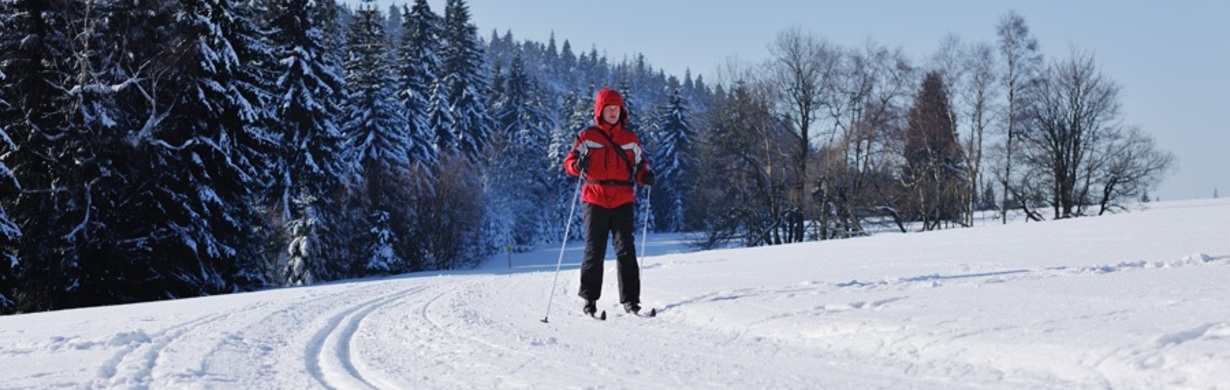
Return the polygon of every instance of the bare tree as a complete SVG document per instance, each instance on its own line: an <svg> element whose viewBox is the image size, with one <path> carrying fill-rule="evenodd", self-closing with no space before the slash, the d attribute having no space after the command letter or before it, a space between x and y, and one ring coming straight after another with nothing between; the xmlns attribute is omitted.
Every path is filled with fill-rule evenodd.
<svg viewBox="0 0 1230 390"><path fill-rule="evenodd" d="M1055 219L1077 216L1088 199L1088 186L1082 185L1081 176L1089 177L1083 170L1090 166L1096 149L1113 130L1119 115L1119 86L1101 74L1095 64L1093 56L1074 52L1071 59L1051 65L1039 83L1033 100L1026 110L1035 128L1021 134L1029 150L1031 162L1047 170Z"/></svg>
<svg viewBox="0 0 1230 390"><path fill-rule="evenodd" d="M1095 186L1101 186L1096 201L1099 208L1097 215L1110 211L1127 209L1123 202L1133 199L1137 196L1146 197L1149 189L1155 186L1174 165L1176 158L1172 153L1158 150L1152 137L1145 133L1138 127L1130 127L1125 131L1114 134L1100 154L1101 161L1097 166L1093 180Z"/></svg>
<svg viewBox="0 0 1230 390"><path fill-rule="evenodd" d="M826 56L829 70L820 100L824 114L818 122L830 129L830 137L822 146L818 164L821 168L812 178L818 185L813 194L814 203L821 205L817 235L821 238L843 238L862 234L861 219L871 210L896 212L892 209L897 197L887 182L891 181L888 167L897 165L892 160L900 148L892 145L892 135L903 127L903 117L916 80L913 67L900 49L891 49L869 41L863 47L846 50L833 50Z"/></svg>
<svg viewBox="0 0 1230 390"><path fill-rule="evenodd" d="M959 37L954 34L949 34L940 40L940 48L932 57L931 71L938 74L942 83L950 92L955 90L958 85L963 84L969 72L966 58L966 50ZM959 131L961 119L961 113L959 107L955 104L950 104L948 115L954 127ZM950 99L956 100L956 96L950 95Z"/></svg>
<svg viewBox="0 0 1230 390"><path fill-rule="evenodd" d="M1001 182L1004 188L1001 210L1003 223L1007 223L1008 196L1015 191L1010 188L1012 182L1013 154L1019 125L1021 101L1021 91L1028 86L1030 80L1042 60L1037 41L1030 33L1024 18L1014 11L1010 11L997 26L997 34L1000 39L1000 52L1004 60L1003 83L1007 93L1006 134Z"/></svg>
<svg viewBox="0 0 1230 390"><path fill-rule="evenodd" d="M959 100L967 113L970 131L966 144L966 152L969 183L971 194L982 194L986 191L979 191L979 184L983 183L982 170L985 134L995 120L995 110L993 106L997 89L993 88L996 76L995 70L995 59L992 47L987 44L982 43L972 45L968 49L964 65L967 77L960 88L954 87L955 95L960 96ZM976 196L970 198L970 208L967 214L970 219L966 222L972 227Z"/></svg>
<svg viewBox="0 0 1230 390"><path fill-rule="evenodd" d="M1049 189L1048 203L1052 205L1055 219L1084 215L1087 207L1096 204L1100 206L1099 214L1124 207L1118 202L1134 199L1156 184L1173 163L1173 156L1154 147L1153 140L1136 128L1124 129L1120 124L1119 86L1100 72L1092 55L1074 50L1071 58L1051 65L1039 82L1027 110L1032 130L1021 133L1027 164L1041 173L1035 180Z"/></svg>
<svg viewBox="0 0 1230 390"><path fill-rule="evenodd" d="M821 89L829 69L826 65L828 51L828 43L821 40L812 34L805 33L796 26L779 33L775 42L769 48L773 58L770 68L771 78L781 95L781 108L799 136L792 163L796 175L790 197L792 208L791 213L795 216L789 223L787 242L798 242L803 240L804 226L803 212L805 188L807 181L807 163L811 148L811 132L817 110L820 108Z"/></svg>

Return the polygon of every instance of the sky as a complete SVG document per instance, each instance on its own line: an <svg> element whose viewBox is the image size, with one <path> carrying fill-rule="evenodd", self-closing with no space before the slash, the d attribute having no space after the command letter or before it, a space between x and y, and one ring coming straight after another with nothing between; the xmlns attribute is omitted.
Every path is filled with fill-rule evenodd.
<svg viewBox="0 0 1230 390"><path fill-rule="evenodd" d="M680 77L688 70L714 81L718 67L732 59L749 64L759 64L770 58L767 47L782 30L795 26L844 47L858 47L869 40L890 48L900 48L919 65L933 54L944 37L952 33L966 42L995 42L995 24L1011 9L1023 16L1048 60L1069 59L1072 48L1092 53L1104 74L1121 85L1122 124L1140 127L1156 138L1158 148L1176 154L1176 168L1152 195L1163 200L1207 198L1230 191L1230 117L1225 114L1230 103L1230 51L1230 24L1224 21L1230 13L1230 2L1215 0L1148 1L1138 0L1033 1L979 0L938 0L830 1L798 0L749 2L722 0L693 1L629 0L610 2L563 0L471 0L466 2L483 39L510 31L516 39L546 42L553 32L559 44L568 39L576 52L596 48L614 61L642 52L653 66ZM427 1L436 13L442 14L446 0ZM382 11L392 4L413 3L405 0L379 0Z"/></svg>
<svg viewBox="0 0 1230 390"><path fill-rule="evenodd" d="M490 258L477 270L412 274L219 296L7 316L0 316L0 389L97 388L138 389L419 389L457 388L818 389L1230 389L1230 283L1230 225L1230 198L1157 202L1121 214L1036 223L984 224L971 228L764 247L684 253L684 236L652 234L642 266L643 306L659 311L655 318L632 317L619 310L613 260L607 261L600 308L609 314L604 322L581 315L576 291L582 246L575 240L568 245L554 290L559 244L530 252Z"/></svg>

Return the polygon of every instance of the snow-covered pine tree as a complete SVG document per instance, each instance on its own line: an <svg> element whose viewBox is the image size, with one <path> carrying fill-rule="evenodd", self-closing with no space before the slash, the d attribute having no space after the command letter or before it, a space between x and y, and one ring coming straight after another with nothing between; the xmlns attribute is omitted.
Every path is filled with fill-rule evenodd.
<svg viewBox="0 0 1230 390"><path fill-rule="evenodd" d="M13 168L11 176L22 188L7 188L0 192L0 206L9 213L8 220L24 234L3 249L19 256L7 259L6 267L15 268L4 288L17 293L9 297L20 301L16 310L35 311L77 306L81 272L80 251L88 245L86 238L97 222L88 211L92 205L89 196L100 168L105 169L106 161L97 159L94 145L105 140L92 139L93 133L106 118L85 119L83 107L92 107L94 93L78 88L76 72L93 64L76 62L76 44L81 43L97 44L96 24L81 17L87 8L76 4L28 0L0 2L0 72L6 76L0 83L0 123L11 142L0 143L5 165ZM75 23L80 23L77 36L67 34Z"/></svg>
<svg viewBox="0 0 1230 390"><path fill-rule="evenodd" d="M554 30L549 35L547 46L542 49L543 52L536 67L532 66L538 70L537 76L541 78L542 76L550 74L551 75L562 74L559 70L561 67L562 62L559 48L556 42ZM560 90L552 88L548 85L544 92L550 95L559 95Z"/></svg>
<svg viewBox="0 0 1230 390"><path fill-rule="evenodd" d="M343 161L345 148L343 136L337 123L336 98L343 90L344 81L330 57L336 56L326 48L322 16L329 14L320 8L322 3L309 0L272 0L269 9L269 34L277 61L271 64L276 82L273 88L274 129L285 140L282 152L283 173L277 181L280 185L275 203L283 216L285 240L274 248L280 257L273 268L273 276L279 285L301 285L339 277L326 266L344 257L347 240L343 222L342 200L337 194L343 193L345 184L342 180L348 173Z"/></svg>
<svg viewBox="0 0 1230 390"><path fill-rule="evenodd" d="M487 151L485 191L487 195L488 222L485 236L491 237L494 245L511 245L515 251L523 251L541 243L547 222L538 201L547 195L549 166L545 152L548 147L550 136L549 119L538 98L536 84L526 70L521 56L519 52L513 54L508 74L493 76L501 82L493 85L493 108L495 112L496 130L492 135Z"/></svg>
<svg viewBox="0 0 1230 390"><path fill-rule="evenodd" d="M415 25L415 31L412 35L416 45L423 48L424 62L426 73L423 77L427 83L427 127L435 143L436 159L457 153L459 149L458 139L452 132L456 120L447 93L448 89L443 82L442 64L443 36L444 21L428 7L426 0L417 0L410 16Z"/></svg>
<svg viewBox="0 0 1230 390"><path fill-rule="evenodd" d="M491 132L492 121L485 102L489 87L487 75L485 71L481 43L477 35L476 28L471 21L468 7L463 0L447 0L443 26L441 31L442 45L440 53L441 67L439 83L444 100L436 103L446 105L435 109L442 110L445 106L452 114L452 121L448 123L440 122L439 125L448 125L448 132L454 137L458 151L469 161L477 161L478 156Z"/></svg>
<svg viewBox="0 0 1230 390"><path fill-rule="evenodd" d="M714 93L708 88L703 79L703 75L698 75L693 79L690 69L685 72L685 78L681 87L681 94L684 100L689 103L688 110L690 114L689 118L693 119L692 125L699 129L705 128L702 123L696 123L702 121L708 111L708 108L712 101Z"/></svg>
<svg viewBox="0 0 1230 390"><path fill-rule="evenodd" d="M588 91L592 86L588 89L572 91L566 94L558 115L559 119L557 125L552 132L547 158L551 164L550 168L560 180L565 178L563 162L576 140L581 131L593 125L593 96Z"/></svg>
<svg viewBox="0 0 1230 390"><path fill-rule="evenodd" d="M644 134L640 131L641 119L646 113L640 111L640 101L639 97L630 86L626 77L621 77L620 84L618 88L620 95L622 95L625 107L628 111L628 114L625 125L626 129L636 132L643 145L652 142L652 134Z"/></svg>
<svg viewBox="0 0 1230 390"><path fill-rule="evenodd" d="M508 84L502 61L497 57L488 57L492 70L491 87L488 106L493 112L494 130L486 141L489 146L481 156L480 163L483 174L482 188L485 198L484 208L485 222L481 235L486 238L486 244L496 246L497 251L512 247L515 241L514 232L518 226L519 202L520 194L511 194L518 190L515 177L517 168L516 163L515 127L519 126L516 107L507 92ZM492 45L486 53L490 56L497 55L494 49L500 39L493 34ZM505 116L510 116L509 123L504 123Z"/></svg>
<svg viewBox="0 0 1230 390"><path fill-rule="evenodd" d="M564 103L559 114L560 119L553 129L548 154L550 187L554 195L547 234L549 239L561 238L564 231L569 230L570 238L578 238L584 236L581 228L581 213L574 213L572 221L568 219L569 211L578 200L577 187L579 179L567 175L563 163L581 131L593 125L593 96L591 87L568 93L563 99ZM566 229L566 224L571 224L572 228Z"/></svg>
<svg viewBox="0 0 1230 390"><path fill-rule="evenodd" d="M396 79L380 13L375 7L374 0L363 0L349 29L347 55L344 68L349 94L345 107L346 116L343 131L355 154L354 159L359 164L360 180L363 190L360 195L366 210L367 233L355 244L360 247L361 267L370 272L402 271L408 267L408 259L418 255L409 252L399 240L403 237L408 237L410 232L405 230L410 224L412 213L409 201L407 184L410 171L410 154L406 147L412 145L403 104L397 100L394 90Z"/></svg>
<svg viewBox="0 0 1230 390"><path fill-rule="evenodd" d="M428 103L427 126L429 130L434 136L436 156L439 161L447 157L455 155L459 152L458 140L452 132L454 125L455 117L447 98L445 85L441 82L442 78L437 77L432 81L427 99Z"/></svg>
<svg viewBox="0 0 1230 390"><path fill-rule="evenodd" d="M533 75L520 57L515 57L510 82L516 90L523 90L514 94L523 94L524 99L518 99L524 106L519 115L522 123L517 137L520 148L519 159L526 164L522 167L526 174L520 177L532 199L549 199L551 185L554 181L552 167L555 163L547 158L545 153L550 147L552 131L557 126L555 118L552 114L550 99L544 95L542 84ZM524 225L533 234L519 238L518 242L526 249L533 245L544 242L551 242L553 238L542 236L549 231L552 223L543 212L541 203L535 201L535 206L531 207Z"/></svg>
<svg viewBox="0 0 1230 390"><path fill-rule="evenodd" d="M270 60L269 51L245 7L251 5L223 0L181 0L172 12L169 34L165 53L157 53L165 59L166 80L154 92L167 100L157 102L166 118L135 142L149 144L148 153L164 166L150 178L150 207L143 216L154 227L145 244L150 250L149 266L160 279L156 289L145 286L152 298L194 296L251 289L264 284L260 247L252 232L265 223L254 206L271 174L269 157L282 140L267 129L267 112L263 108L269 97L263 78L252 65Z"/></svg>
<svg viewBox="0 0 1230 390"><path fill-rule="evenodd" d="M433 86L440 66L438 52L440 45L440 17L433 12L425 0L416 0L412 8L403 8L401 26L403 34L396 48L398 59L395 66L398 70L397 94L404 108L408 126L408 135L411 143L407 147L412 172L408 204L415 208L418 218L408 222L406 228L414 232L401 239L408 251L423 253L429 245L429 234L425 231L436 228L424 223L424 211L436 191L436 171L439 166L439 159L436 130L431 127ZM411 256L408 270L415 271L429 268L421 256Z"/></svg>
<svg viewBox="0 0 1230 390"><path fill-rule="evenodd" d="M611 86L613 76L616 72L608 62L606 57L599 54L595 45L587 54L582 54L578 60L576 70L578 87L588 86L594 87ZM592 116L592 106L591 108L591 118Z"/></svg>
<svg viewBox="0 0 1230 390"><path fill-rule="evenodd" d="M402 101L408 119L410 139L412 143L409 147L411 162L426 168L434 167L438 161L437 151L433 146L435 135L429 124L431 86L437 75L440 60L437 54L439 47L439 17L433 13L425 0L416 0L414 7L403 13L402 29L404 33L399 50L399 62L398 97ZM420 190L431 191L431 182L420 183Z"/></svg>
<svg viewBox="0 0 1230 390"><path fill-rule="evenodd" d="M405 10L405 6L390 5L385 14L386 18L384 22L384 27L386 35L389 39L389 42L397 42L401 41L404 34L403 30L404 20L403 10Z"/></svg>
<svg viewBox="0 0 1230 390"><path fill-rule="evenodd" d="M0 203L0 314L7 314L13 312L15 304L7 295L13 295L17 291L16 284L16 271L19 264L19 260L14 250L19 243L21 236L20 228L9 219L3 203ZM0 198L9 198L17 196L20 186L14 174L4 162L0 160ZM0 141L7 152L13 150L17 147L10 138L2 125L0 125ZM9 109L8 103L0 96L0 111ZM6 32L4 19L0 17L0 32ZM0 83L4 83L6 76L0 68Z"/></svg>
<svg viewBox="0 0 1230 390"><path fill-rule="evenodd" d="M159 22L168 22L171 16L168 8L147 4L143 7L128 8L112 3L87 3L69 18L82 30L73 37L72 78L65 81L72 86L68 108L73 114L66 119L68 127L75 130L61 140L65 150L70 150L77 164L73 169L63 170L61 180L86 184L78 191L83 217L69 240L74 249L76 275L60 276L74 285L63 293L71 306L91 306L166 298L160 284L146 285L149 280L165 280L148 248L141 246L153 230L141 219L146 215L141 195L146 188L131 184L145 181L160 164L144 160L139 137L154 127L148 111L139 111L123 98L137 95L140 76L136 60L149 58L146 54L164 50L164 46L142 42L143 48L136 48L137 37L166 36L170 29L159 30ZM122 24L139 14L157 15L149 25L141 27ZM144 61L151 73L162 65ZM113 56L102 53L129 53L133 56ZM161 76L147 79L166 79Z"/></svg>
<svg viewBox="0 0 1230 390"><path fill-rule="evenodd" d="M497 31L492 30L490 37L482 51L485 63L492 68L490 85L492 89L499 88L499 83L495 78L502 77L502 73L493 68L502 67L511 64L512 56L521 54L521 45L515 43L511 31L507 30L503 36L499 35ZM491 111L495 112L494 107Z"/></svg>
<svg viewBox="0 0 1230 390"><path fill-rule="evenodd" d="M668 101L659 114L654 135L655 146L651 160L658 184L652 188L654 195L652 199L654 218L659 231L679 231L685 229L684 218L684 200L690 189L691 171L694 166L694 153L692 149L693 136L688 117L688 104L682 96L680 86L677 79L671 77L668 82L670 93Z"/></svg>
<svg viewBox="0 0 1230 390"><path fill-rule="evenodd" d="M578 84L577 72L578 60L576 55L569 40L565 39L560 49L559 59L559 63L555 70L554 76L561 78L565 84L565 88L574 87Z"/></svg>

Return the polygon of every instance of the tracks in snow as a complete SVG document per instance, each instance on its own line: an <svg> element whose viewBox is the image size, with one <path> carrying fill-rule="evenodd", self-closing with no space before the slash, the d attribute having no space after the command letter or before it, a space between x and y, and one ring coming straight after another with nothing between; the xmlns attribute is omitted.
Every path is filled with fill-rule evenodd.
<svg viewBox="0 0 1230 390"><path fill-rule="evenodd" d="M390 305L390 303L416 294L427 288L419 286L370 299L335 314L316 333L307 346L305 360L309 374L325 387L330 389L345 388L376 388L377 386L366 378L362 366L362 359L357 356L352 348L356 334L364 322L372 312Z"/></svg>

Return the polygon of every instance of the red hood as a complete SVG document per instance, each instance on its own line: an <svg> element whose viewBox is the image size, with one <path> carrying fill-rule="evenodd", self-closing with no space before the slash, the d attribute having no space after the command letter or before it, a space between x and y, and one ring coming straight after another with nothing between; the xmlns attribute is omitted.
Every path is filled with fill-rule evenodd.
<svg viewBox="0 0 1230 390"><path fill-rule="evenodd" d="M621 107L621 114L618 124L623 125L627 121L628 111L621 95L615 90L608 88L604 88L598 91L595 100L595 107L594 118L596 124L604 124L601 117L603 107L610 105L616 105Z"/></svg>

